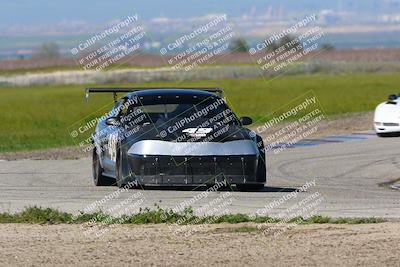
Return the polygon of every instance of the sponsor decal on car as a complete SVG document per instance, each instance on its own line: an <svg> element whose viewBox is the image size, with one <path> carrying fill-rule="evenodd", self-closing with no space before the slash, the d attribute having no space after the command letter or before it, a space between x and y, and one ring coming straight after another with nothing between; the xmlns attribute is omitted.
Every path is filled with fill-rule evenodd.
<svg viewBox="0 0 400 267"><path fill-rule="evenodd" d="M213 129L211 128L188 128L183 130L182 131L182 132L187 134L188 136L193 137L206 137L208 133L212 132Z"/></svg>

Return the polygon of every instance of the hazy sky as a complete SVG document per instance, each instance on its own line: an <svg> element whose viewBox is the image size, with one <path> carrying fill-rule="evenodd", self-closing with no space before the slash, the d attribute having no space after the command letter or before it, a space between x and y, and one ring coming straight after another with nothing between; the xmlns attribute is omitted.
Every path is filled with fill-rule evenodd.
<svg viewBox="0 0 400 267"><path fill-rule="evenodd" d="M280 4L285 12L298 11L306 11L311 12L322 9L351 9L369 11L375 11L383 3L394 2L399 4L400 0L161 0L148 0L144 1L126 0L116 0L112 1L108 0L0 0L0 26L7 26L11 24L39 24L59 22L65 20L82 20L90 22L96 22L119 18L130 13L137 13L143 18L150 18L162 16L172 17L185 17L198 16L210 13L226 13L232 16L237 16L255 10L259 12L266 10L270 5L274 8L279 8Z"/></svg>

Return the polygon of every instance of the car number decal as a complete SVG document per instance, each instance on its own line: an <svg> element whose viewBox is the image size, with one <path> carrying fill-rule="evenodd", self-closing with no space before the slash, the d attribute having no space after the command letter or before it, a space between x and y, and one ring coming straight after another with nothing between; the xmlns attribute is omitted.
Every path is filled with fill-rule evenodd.
<svg viewBox="0 0 400 267"><path fill-rule="evenodd" d="M186 133L190 136L195 137L204 137L214 129L210 128L188 128L183 130L181 131L185 133Z"/></svg>
<svg viewBox="0 0 400 267"><path fill-rule="evenodd" d="M118 135L116 134L110 134L108 144L108 149L110 157L111 160L115 162L116 161L117 151Z"/></svg>

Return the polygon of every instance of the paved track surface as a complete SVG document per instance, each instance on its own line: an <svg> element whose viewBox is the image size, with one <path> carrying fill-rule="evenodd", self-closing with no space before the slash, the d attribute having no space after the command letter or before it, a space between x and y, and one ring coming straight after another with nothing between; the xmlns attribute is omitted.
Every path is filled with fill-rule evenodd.
<svg viewBox="0 0 400 267"><path fill-rule="evenodd" d="M204 213L213 211L215 215L223 212L272 215L277 216L296 214L306 216L314 213L336 217L380 217L400 219L400 190L392 189L387 185L381 185L400 178L400 138L378 138L371 136L365 139L354 138L347 142L334 142L311 146L303 146L287 149L277 154L268 153L268 177L267 185L262 192L239 192L228 189L211 193L206 197L201 197L204 189L196 190L192 188L177 189L171 188L164 189L150 188L143 190L131 189L101 203L100 201L117 190L117 187L96 187L91 184L91 159L69 160L36 160L0 161L0 210L15 212L32 205L57 208L64 211L75 212L84 210L91 205L104 211L114 207L113 212L120 211L124 213L136 212L139 207L154 207L155 203L164 208L183 207L190 204L197 213ZM295 194L293 190L307 184L312 184L315 180L315 186L308 187L306 192ZM136 198L131 198L137 192ZM122 205L123 200L127 201ZM126 209L121 209L125 205Z"/></svg>

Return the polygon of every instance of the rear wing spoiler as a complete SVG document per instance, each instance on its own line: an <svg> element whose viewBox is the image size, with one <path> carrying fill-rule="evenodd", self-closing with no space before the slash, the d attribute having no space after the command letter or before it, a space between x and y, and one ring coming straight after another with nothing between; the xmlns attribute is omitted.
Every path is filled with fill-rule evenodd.
<svg viewBox="0 0 400 267"><path fill-rule="evenodd" d="M210 92L215 94L221 97L223 97L223 90L219 88L196 88L176 87L154 87L150 88L86 88L85 91L85 98L86 102L88 102L90 93L112 93L113 95L114 102L117 102L117 93L126 93L138 91L157 89L178 89L197 90L201 90Z"/></svg>

